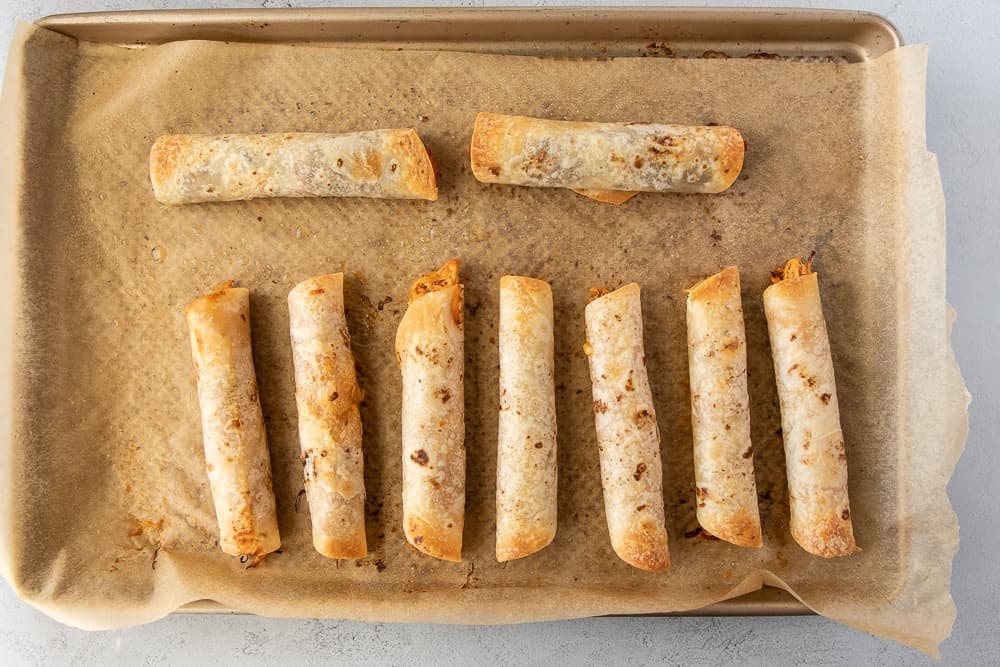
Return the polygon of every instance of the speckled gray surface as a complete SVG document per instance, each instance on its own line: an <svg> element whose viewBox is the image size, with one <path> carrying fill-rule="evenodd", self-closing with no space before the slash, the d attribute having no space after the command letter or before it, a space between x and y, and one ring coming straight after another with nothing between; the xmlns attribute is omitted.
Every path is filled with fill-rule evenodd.
<svg viewBox="0 0 1000 667"><path fill-rule="evenodd" d="M705 665L740 664L931 664L930 660L915 651L820 618L612 618L500 627L466 627L374 624L216 616L173 616L148 626L113 632L87 633L60 625L20 602L6 585L0 585L0 664L331 664L666 664ZM1000 452L994 441L1000 426L1000 348L992 340L1000 331L1000 304L993 289L1000 266L1000 189L995 186L986 159L1000 144L1000 125L994 119L1000 104L1000 3L989 0L847 0L827 0L815 6L876 11L896 23L907 41L931 44L928 89L928 145L939 157L948 209L948 298L958 311L953 343L973 399L967 447L948 489L963 528L961 548L955 560L952 590L959 611L953 634L941 647L943 664L1000 665L1000 577L991 568L992 556L1000 552L999 510L993 493L1000 485ZM0 13L0 66L5 56L16 18L31 20L53 13L123 9L261 6L394 5L385 2L261 1L200 2L196 0L1 0ZM711 5L813 6L809 0L762 2L706 2ZM509 3L449 2L457 6L492 4L536 5L577 4L524 0ZM595 4L697 4L604 1Z"/></svg>

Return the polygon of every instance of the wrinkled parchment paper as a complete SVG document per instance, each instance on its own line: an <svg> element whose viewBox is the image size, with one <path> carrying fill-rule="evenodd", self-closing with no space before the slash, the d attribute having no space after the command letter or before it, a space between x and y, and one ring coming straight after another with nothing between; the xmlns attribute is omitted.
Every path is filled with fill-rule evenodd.
<svg viewBox="0 0 1000 667"><path fill-rule="evenodd" d="M344 50L328 47L179 42L137 49L83 43L23 24L12 50L4 97L4 262L8 277L3 363L14 368L4 423L2 573L24 599L61 621L84 628L108 628L151 621L190 601L209 598L235 609L266 615L471 623L495 623L693 609L770 584L787 589L820 614L934 653L956 614L948 590L958 526L944 489L965 438L967 395L951 353L945 290L944 204L936 163L924 143L924 46L905 47L866 64L643 58L580 60L430 52ZM559 118L732 124L749 142L743 176L722 195L641 195L617 209L569 192L477 184L468 170L468 144L478 110ZM263 200L170 208L157 203L150 192L146 155L158 134L344 130L415 125L440 166L438 202L349 199ZM411 280L453 256L462 258L466 288L468 476L464 562L443 563L409 549L401 533L399 379L392 344ZM832 342L848 453L858 555L829 562L806 554L790 540L777 400L761 299L771 268L814 250ZM283 550L250 571L220 552L202 451L195 380L182 310L189 301L226 278L251 288L253 344L274 472ZM357 562L334 562L313 551L299 460L286 295L303 278L344 268L348 275L345 291L363 401L370 556ZM663 574L644 573L621 562L610 549L603 509L584 342L583 310L589 286L618 286L634 279L642 284L648 364L660 426L673 568ZM498 280L505 272L537 276L554 284L559 462L559 529L552 546L529 558L500 565L494 559ZM755 458L766 547L746 550L696 535L683 290L728 263L742 269Z"/></svg>

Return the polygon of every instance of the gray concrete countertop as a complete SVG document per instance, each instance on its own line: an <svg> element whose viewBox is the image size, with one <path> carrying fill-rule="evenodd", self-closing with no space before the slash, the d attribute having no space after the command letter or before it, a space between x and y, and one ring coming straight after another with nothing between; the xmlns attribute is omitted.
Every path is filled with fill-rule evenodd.
<svg viewBox="0 0 1000 667"><path fill-rule="evenodd" d="M932 664L918 652L817 617L757 618L605 618L499 627L406 625L223 616L172 616L151 625L119 631L89 633L62 626L19 601L7 585L0 585L0 664L304 664L646 664ZM980 665L1000 663L1000 577L989 563L1000 551L999 506L992 493L1000 489L1000 449L995 444L1000 422L1000 349L993 337L1000 335L1000 303L994 291L1000 271L1000 191L991 178L987 158L1000 147L1000 68L1000 3L984 0L822 0L816 7L872 10L896 23L908 43L929 43L928 145L938 155L947 199L948 229L948 299L958 312L953 344L972 396L970 437L948 490L963 527L961 549L954 562L952 591L959 612L952 636L941 647L944 664ZM0 72L16 19L32 20L53 13L128 9L262 6L389 5L402 3L259 0L1 0L0 13ZM709 5L814 6L809 0L705 3ZM486 3L476 0L462 0L449 5L544 5L575 4L532 0ZM602 0L593 5L700 4Z"/></svg>

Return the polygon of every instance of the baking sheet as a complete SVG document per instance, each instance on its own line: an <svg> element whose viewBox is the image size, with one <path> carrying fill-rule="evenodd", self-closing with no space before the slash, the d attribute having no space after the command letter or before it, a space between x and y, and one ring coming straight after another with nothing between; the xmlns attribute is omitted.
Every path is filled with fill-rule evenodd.
<svg viewBox="0 0 1000 667"><path fill-rule="evenodd" d="M886 18L870 12L808 9L740 8L495 8L457 9L441 8L340 8L269 9L265 14L244 9L156 10L62 14L40 19L37 24L80 40L139 48L151 44L192 39L261 42L319 42L359 48L455 50L488 53L582 57L632 56L647 57L698 57L726 55L733 57L778 57L802 61L859 62L877 57L903 44L900 34ZM668 613L687 615L740 614L768 615L813 613L796 599L780 589L769 587L694 610ZM217 603L205 600L179 607L178 612L229 611Z"/></svg>
<svg viewBox="0 0 1000 667"><path fill-rule="evenodd" d="M966 395L950 352L944 297L944 209L936 166L923 141L924 48L912 46L860 65L624 58L591 61L433 52L379 52L325 47L181 42L138 50L83 43L25 25L20 31L4 98L14 162L5 179L14 194L14 309L9 513L4 518L3 573L24 598L61 620L84 627L111 627L152 620L191 600L210 598L232 608L273 615L457 622L500 622L691 609L770 584L789 588L811 608L841 621L933 651L954 618L947 582L958 529L943 489L964 439ZM468 174L467 149L474 113L480 109L552 117L730 123L742 129L750 145L743 179L722 196L641 195L621 208L597 205L572 193L480 185ZM152 139L164 132L328 131L415 125L442 168L438 203L279 199L167 209L151 199L145 161ZM391 344L411 278L455 254L464 260L467 291L468 494L465 562L444 564L410 551L399 531L399 381ZM835 562L813 559L789 541L777 406L760 298L772 268L790 256L816 250L833 345L850 459L852 506L861 553ZM346 292L364 402L370 556L356 564L331 562L312 552L298 463L285 295L298 280L342 267L351 275ZM250 572L217 551L182 306L211 285L228 277L252 288L254 346L279 503L284 550ZM582 341L587 286L642 282L647 352L661 428L673 568L663 576L641 573L618 561L607 543ZM556 301L561 525L554 545L534 557L502 566L493 559L496 282L505 271L552 280ZM682 288L729 262L743 269L755 448L766 548L752 552L693 535L694 519Z"/></svg>

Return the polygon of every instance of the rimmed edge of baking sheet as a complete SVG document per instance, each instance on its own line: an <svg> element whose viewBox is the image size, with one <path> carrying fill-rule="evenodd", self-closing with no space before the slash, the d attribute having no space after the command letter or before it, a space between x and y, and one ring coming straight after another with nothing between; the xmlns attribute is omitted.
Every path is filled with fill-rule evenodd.
<svg viewBox="0 0 1000 667"><path fill-rule="evenodd" d="M290 42L330 42L342 46L447 50L518 54L553 54L602 57L635 55L697 57L711 51L735 57L775 55L790 58L842 58L852 62L873 59L903 44L899 31L885 17L862 11L748 8L506 8L484 9L430 8L345 8L256 10L242 9L198 10L152 10L54 15L38 20L38 25L82 40L136 46L191 39L285 43Z"/></svg>

